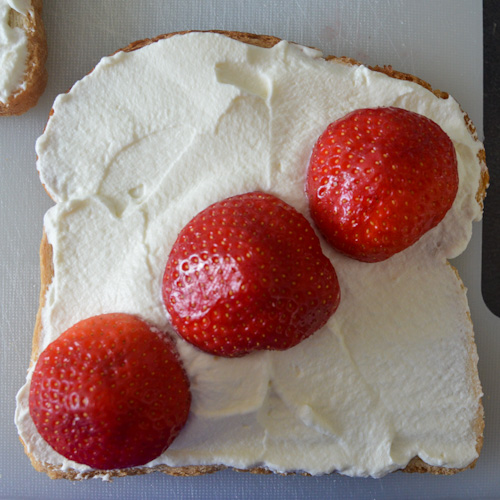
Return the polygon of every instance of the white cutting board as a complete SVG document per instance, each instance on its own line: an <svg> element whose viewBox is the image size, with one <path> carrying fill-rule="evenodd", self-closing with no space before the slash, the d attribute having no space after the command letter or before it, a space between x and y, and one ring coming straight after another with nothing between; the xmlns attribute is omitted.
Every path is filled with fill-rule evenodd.
<svg viewBox="0 0 500 500"><path fill-rule="evenodd" d="M64 481L52 481L32 468L20 445L13 422L15 394L24 381L31 345L31 334L38 303L38 251L44 211L52 204L39 182L35 167L34 142L43 130L53 99L93 68L100 58L136 40L167 32L189 29L227 29L269 34L322 49L324 53L349 56L371 65L391 64L395 69L415 74L453 95L473 119L482 138L482 8L480 0L342 0L250 1L186 0L179 2L161 0L140 2L131 0L44 0L44 15L49 43L48 87L38 106L24 116L0 119L0 356L0 499L67 499L106 498L127 499L180 498L403 498L494 498L500 496L500 394L496 365L500 355L500 320L486 310L480 294L481 224L476 224L470 248L455 262L467 286L480 358L480 374L485 394L486 423L485 446L476 469L453 477L435 477L428 475L393 474L381 480L348 478L336 475L316 478L249 475L229 471L197 478L174 478L158 474L117 480L111 484L94 481L74 484Z"/></svg>

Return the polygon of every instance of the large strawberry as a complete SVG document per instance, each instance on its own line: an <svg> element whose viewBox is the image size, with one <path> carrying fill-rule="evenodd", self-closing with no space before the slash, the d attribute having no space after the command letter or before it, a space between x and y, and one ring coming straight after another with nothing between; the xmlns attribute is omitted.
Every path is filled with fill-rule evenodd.
<svg viewBox="0 0 500 500"><path fill-rule="evenodd" d="M283 350L294 346L323 326L339 304L340 292L334 268L322 252L318 238L307 220L292 207L274 196L257 192L232 197L214 204L197 215L181 231L169 256L163 280L163 298L174 325L182 337L204 351L221 356L241 356L255 350Z"/></svg>
<svg viewBox="0 0 500 500"><path fill-rule="evenodd" d="M127 468L142 465L156 458L171 444L186 422L191 400L188 380L179 360L173 342L165 334L154 329L138 318L125 314L107 314L83 320L66 331L43 351L38 360L31 381L29 401L30 414L40 434L55 450L68 459L99 469Z"/></svg>
<svg viewBox="0 0 500 500"><path fill-rule="evenodd" d="M314 146L307 177L307 191L312 217L327 240L338 250L358 260L369 262L382 261L412 245L426 232L438 224L452 205L458 189L458 176L455 149L449 137L436 123L421 115L398 108L388 107L357 110L330 124Z"/></svg>

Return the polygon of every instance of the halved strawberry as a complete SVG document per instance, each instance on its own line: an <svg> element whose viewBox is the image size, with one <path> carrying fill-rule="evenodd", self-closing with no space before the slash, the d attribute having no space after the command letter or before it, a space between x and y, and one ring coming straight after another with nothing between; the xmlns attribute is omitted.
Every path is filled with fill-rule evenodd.
<svg viewBox="0 0 500 500"><path fill-rule="evenodd" d="M30 414L40 434L58 453L71 460L99 469L111 469L132 467L142 465L156 458L167 448L179 433L187 420L191 399L188 379L182 367L172 340L136 317L125 314L107 314L83 320L67 330L41 353L32 376L29 399Z"/></svg>
<svg viewBox="0 0 500 500"><path fill-rule="evenodd" d="M310 161L307 180L307 192L312 217L325 238L338 250L358 260L369 262L382 261L412 245L426 232L438 224L453 204L458 188L458 175L455 149L449 137L436 123L421 115L398 108L387 107L357 110L329 125L314 147Z"/></svg>
<svg viewBox="0 0 500 500"><path fill-rule="evenodd" d="M258 192L254 192L233 197L214 204L197 215L180 232L168 259L163 280L163 300L171 316L173 324L182 337L204 351L221 356L242 356L252 351L266 349L283 350L294 346L323 326L336 309L340 299L340 291L334 267L322 252L318 238L307 220L292 207L274 196Z"/></svg>

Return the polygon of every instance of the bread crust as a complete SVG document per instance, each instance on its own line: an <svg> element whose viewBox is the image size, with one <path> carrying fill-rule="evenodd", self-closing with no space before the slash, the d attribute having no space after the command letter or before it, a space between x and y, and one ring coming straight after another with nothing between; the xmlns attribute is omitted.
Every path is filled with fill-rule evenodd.
<svg viewBox="0 0 500 500"><path fill-rule="evenodd" d="M38 462L25 446L25 451L30 458L33 466L37 471L44 472L52 479L60 479L79 480L106 475L109 479L131 475L139 475L155 472L160 472L175 476L193 476L211 473L228 468L222 465L171 467L163 465L147 468L143 467L105 471L93 471L82 473L73 470L63 471L51 464ZM45 304L46 293L54 274L52 248L44 231L40 248L40 260L41 278L40 301L34 330L30 368L36 361L40 353L39 348L42 333L41 312ZM417 456L412 458L406 467L401 471L409 473L429 473L439 475L451 475L464 470L474 468L477 459L464 468L449 468L429 465ZM282 40L276 37L231 31L210 30L209 33L219 33L241 42L266 48L270 48ZM383 73L393 78L414 82L433 92L438 98L447 99L450 95L439 90L433 90L430 84L415 76L393 70L391 66L376 66L369 69ZM481 388L475 365L476 349L472 330L468 338L469 366L470 373L476 381L475 391L479 398L482 393ZM488 174L485 161L485 153L482 149L479 154L479 159L482 169L482 175L476 198L478 203L482 206L488 184ZM133 42L119 51L130 52L169 37L189 33L193 31L182 31ZM473 429L478 437L476 448L479 456L483 443L484 413L482 403L480 399L477 417L473 423ZM325 60L334 60L350 65L362 65L358 61L345 57L327 56ZM257 467L248 469L233 469L242 472L246 472L262 474L271 474L275 472L262 467ZM477 140L477 132L468 116L464 111L464 120L472 136ZM311 475L307 473L293 472L281 475L297 474ZM463 289L465 288L456 270L454 270Z"/></svg>
<svg viewBox="0 0 500 500"><path fill-rule="evenodd" d="M24 78L25 87L16 91L9 97L5 103L0 102L0 116L6 116L19 115L24 113L36 105L40 97L45 90L48 78L48 74L45 66L48 52L47 43L44 25L42 19L42 14L43 0L31 0L32 6L26 17L11 9L9 25L22 28L25 32L27 37L28 53Z"/></svg>

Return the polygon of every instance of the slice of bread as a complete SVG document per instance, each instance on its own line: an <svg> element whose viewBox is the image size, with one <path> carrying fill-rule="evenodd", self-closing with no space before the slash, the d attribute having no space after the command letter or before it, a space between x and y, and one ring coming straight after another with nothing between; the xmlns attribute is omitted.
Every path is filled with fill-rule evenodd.
<svg viewBox="0 0 500 500"><path fill-rule="evenodd" d="M0 102L0 116L19 115L24 113L36 105L46 86L48 77L47 71L45 65L47 57L47 43L44 26L42 19L42 4L43 0L31 0L31 6L25 16L13 9L10 10L8 25L12 28L18 28L24 30L27 40L27 53L26 68L22 80L17 88L10 95L5 102Z"/></svg>
<svg viewBox="0 0 500 500"><path fill-rule="evenodd" d="M93 471L80 473L74 470L63 470L54 464L39 461L28 449L25 443L21 439L35 469L45 472L52 478L63 478L75 480L99 476L114 477L142 474L158 471L173 475L186 476L205 474L224 469L224 465L216 464L199 466L193 465L178 467L172 467L165 465L159 465L152 467L142 467L120 470L104 471ZM41 317L41 313L46 301L46 294L54 275L53 255L52 248L44 233L40 249L41 281L40 304L34 332L32 353L30 367L36 362L40 353L39 348L44 334ZM474 467L475 461L463 468L451 468L431 465L416 456L402 469L406 472L427 472L435 474L453 474L467 468ZM216 31L241 42L267 48L272 47L281 40L276 37L235 32ZM482 394L477 373L477 357L472 328L468 334L468 376L474 385L473 390L478 397ZM389 67L375 67L370 69L383 73L392 78L412 81L432 91L439 99L447 99L449 95L438 90L432 90L429 84L414 76L398 72ZM482 405L479 403L476 416L471 425L477 438L476 448L479 455L482 446L484 421ZM486 192L488 181L484 150L481 148L478 158L482 169L481 179L477 192L477 202L481 205ZM152 39L148 39L135 42L121 50L127 52L134 51L165 38L171 37L175 34L183 34L188 32L183 32L163 35ZM362 64L352 59L331 56L325 59L339 61L347 65L355 66ZM477 136L473 125L468 116L464 113L465 123L472 137L477 141ZM258 467L245 470L256 473L272 473L267 468ZM461 283L457 272L457 276L465 296L465 288Z"/></svg>

